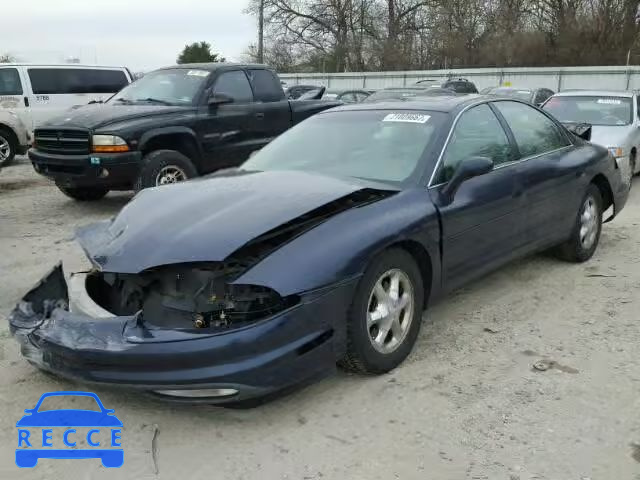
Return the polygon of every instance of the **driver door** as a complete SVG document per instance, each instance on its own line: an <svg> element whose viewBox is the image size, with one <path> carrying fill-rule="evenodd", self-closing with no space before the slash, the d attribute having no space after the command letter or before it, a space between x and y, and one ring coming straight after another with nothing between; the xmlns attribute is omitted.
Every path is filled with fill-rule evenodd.
<svg viewBox="0 0 640 480"><path fill-rule="evenodd" d="M524 245L524 204L522 194L522 181L518 163L514 162L516 153L513 142L488 104L481 104L464 112L455 126L433 181L432 196L441 214L442 226L442 249L443 289L450 291L512 259ZM494 163L493 171L463 182L450 203L443 199L442 190L457 168L464 160L474 156L489 157Z"/></svg>
<svg viewBox="0 0 640 480"><path fill-rule="evenodd" d="M253 145L249 137L250 127L250 119L253 114L253 93L245 72L241 69L221 72L215 80L210 90L211 94L223 94L230 98L232 102L216 105L204 105L196 128L203 150L204 165L205 174L219 169L232 167L240 165L249 155L253 149Z"/></svg>

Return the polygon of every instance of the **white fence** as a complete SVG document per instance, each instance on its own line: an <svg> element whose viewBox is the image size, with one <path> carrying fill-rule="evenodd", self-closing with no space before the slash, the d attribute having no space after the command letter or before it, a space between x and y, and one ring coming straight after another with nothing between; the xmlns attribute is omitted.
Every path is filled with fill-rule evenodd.
<svg viewBox="0 0 640 480"><path fill-rule="evenodd" d="M640 89L640 66L612 66L610 67L564 67L520 68L491 68L415 71L337 73L279 74L280 78L289 85L302 84L322 85L330 89L378 89L388 87L410 85L421 79L445 79L451 77L464 77L475 83L479 90L486 87L508 84L518 87L527 88L545 87L555 91L570 89L592 89L625 90Z"/></svg>

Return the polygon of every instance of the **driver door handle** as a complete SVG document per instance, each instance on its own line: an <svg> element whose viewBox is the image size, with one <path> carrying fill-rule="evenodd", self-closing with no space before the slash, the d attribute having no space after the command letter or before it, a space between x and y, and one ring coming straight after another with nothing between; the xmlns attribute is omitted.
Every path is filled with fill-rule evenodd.
<svg viewBox="0 0 640 480"><path fill-rule="evenodd" d="M263 112L259 112L255 114L255 118L260 120L264 119L265 115Z"/></svg>

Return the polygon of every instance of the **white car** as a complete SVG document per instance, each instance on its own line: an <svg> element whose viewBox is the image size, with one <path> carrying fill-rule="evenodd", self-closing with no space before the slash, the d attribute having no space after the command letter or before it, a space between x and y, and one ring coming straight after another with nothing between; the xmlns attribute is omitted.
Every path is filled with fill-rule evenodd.
<svg viewBox="0 0 640 480"><path fill-rule="evenodd" d="M640 149L640 110L638 93L623 91L576 90L557 93L547 100L542 107L564 124L586 123L591 125L592 129L590 141L608 148L613 157L615 157L626 178L630 181L632 176L640 172L640 162L637 157Z"/></svg>
<svg viewBox="0 0 640 480"><path fill-rule="evenodd" d="M0 109L0 168L9 165L17 154L24 154L29 148L31 137L27 128L17 114L9 109Z"/></svg>
<svg viewBox="0 0 640 480"><path fill-rule="evenodd" d="M16 153L20 153L24 137L11 119L15 116L19 117L21 123L29 132L50 118L74 107L87 104L92 101L100 102L107 99L133 81L133 76L126 67L85 66L76 64L53 65L17 64L0 64L0 163L10 161Z"/></svg>

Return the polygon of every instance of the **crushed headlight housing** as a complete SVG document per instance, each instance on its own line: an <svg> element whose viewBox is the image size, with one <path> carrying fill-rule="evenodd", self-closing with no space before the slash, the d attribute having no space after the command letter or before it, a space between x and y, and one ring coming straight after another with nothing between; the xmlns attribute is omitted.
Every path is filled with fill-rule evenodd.
<svg viewBox="0 0 640 480"><path fill-rule="evenodd" d="M203 265L184 265L166 266L148 270L139 274L126 274L95 272L87 276L86 285L87 293L101 307L115 315L133 315L141 310L144 323L164 328L195 329L227 329L234 328L269 317L296 304L299 300L297 296L282 297L275 291L266 287L254 285L236 285L232 283L238 272L225 264L207 264Z"/></svg>
<svg viewBox="0 0 640 480"><path fill-rule="evenodd" d="M96 153L108 153L125 152L129 151L129 147L125 140L120 137L113 135L92 135L92 151Z"/></svg>

